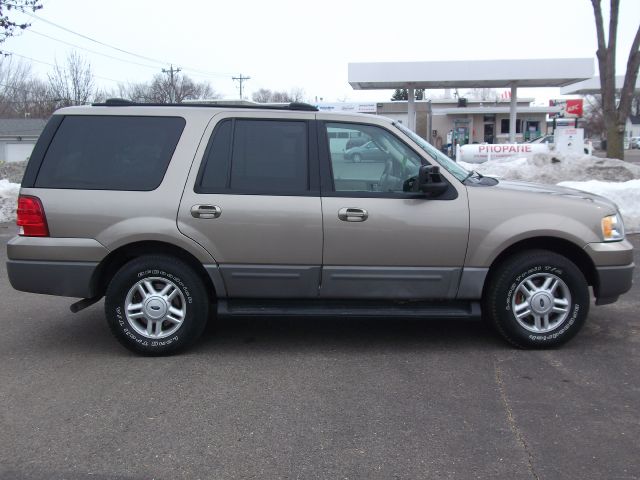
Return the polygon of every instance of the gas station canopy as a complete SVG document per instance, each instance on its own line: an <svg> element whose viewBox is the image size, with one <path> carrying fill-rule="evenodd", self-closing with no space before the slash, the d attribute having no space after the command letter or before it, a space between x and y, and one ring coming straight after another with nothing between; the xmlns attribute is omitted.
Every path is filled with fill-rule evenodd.
<svg viewBox="0 0 640 480"><path fill-rule="evenodd" d="M462 61L355 63L348 64L348 80L353 89L391 89L406 88L408 92L408 127L415 132L415 89L484 88L511 88L509 137L511 143L515 142L516 128L517 87L561 87L592 78L594 71L594 60L590 58L566 58L559 59L482 60Z"/></svg>
<svg viewBox="0 0 640 480"><path fill-rule="evenodd" d="M581 95L596 94L600 94L601 90L600 79L599 75L595 77L573 84L563 87L560 91L561 95L572 95L577 94ZM624 76L620 75L615 77L615 90L618 91L622 89L624 82ZM640 91L640 77L638 77L634 90L636 91Z"/></svg>
<svg viewBox="0 0 640 480"><path fill-rule="evenodd" d="M381 89L414 88L439 89L448 88L506 88L514 86L521 87L560 87L591 78L594 73L594 60L590 58L568 58L562 59L481 60L463 61L409 62L351 63L348 66L348 80L353 89Z"/></svg>

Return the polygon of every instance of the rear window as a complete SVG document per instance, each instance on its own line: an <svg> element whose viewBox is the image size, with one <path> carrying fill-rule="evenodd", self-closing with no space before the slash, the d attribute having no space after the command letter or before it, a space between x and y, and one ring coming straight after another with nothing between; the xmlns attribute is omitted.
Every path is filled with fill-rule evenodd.
<svg viewBox="0 0 640 480"><path fill-rule="evenodd" d="M62 122L48 148L35 182L35 187L48 188L144 191L149 191L159 187L185 125L185 119L177 117L95 116L66 116Z"/></svg>

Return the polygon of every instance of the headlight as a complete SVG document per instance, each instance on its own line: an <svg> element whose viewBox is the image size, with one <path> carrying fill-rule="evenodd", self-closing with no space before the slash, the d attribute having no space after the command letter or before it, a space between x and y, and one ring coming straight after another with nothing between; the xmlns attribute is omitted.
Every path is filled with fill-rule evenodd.
<svg viewBox="0 0 640 480"><path fill-rule="evenodd" d="M614 214L603 218L601 222L601 227L604 241L616 241L624 239L625 235L624 229L624 225L621 216L618 214Z"/></svg>

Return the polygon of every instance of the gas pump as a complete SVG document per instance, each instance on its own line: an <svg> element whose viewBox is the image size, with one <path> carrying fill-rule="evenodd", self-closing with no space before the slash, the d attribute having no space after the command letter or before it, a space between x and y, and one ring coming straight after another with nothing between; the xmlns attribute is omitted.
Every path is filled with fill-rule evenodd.
<svg viewBox="0 0 640 480"><path fill-rule="evenodd" d="M460 146L468 144L470 136L469 121L465 120L466 121L454 121L453 139L454 151L455 149L455 145L460 145Z"/></svg>

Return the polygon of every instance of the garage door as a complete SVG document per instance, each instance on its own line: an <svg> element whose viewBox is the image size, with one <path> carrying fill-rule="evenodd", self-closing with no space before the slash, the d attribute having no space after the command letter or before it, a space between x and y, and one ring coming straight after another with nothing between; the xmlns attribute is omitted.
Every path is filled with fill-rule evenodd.
<svg viewBox="0 0 640 480"><path fill-rule="evenodd" d="M31 154L35 144L24 142L21 143L7 144L6 149L6 162L20 162L26 160Z"/></svg>

